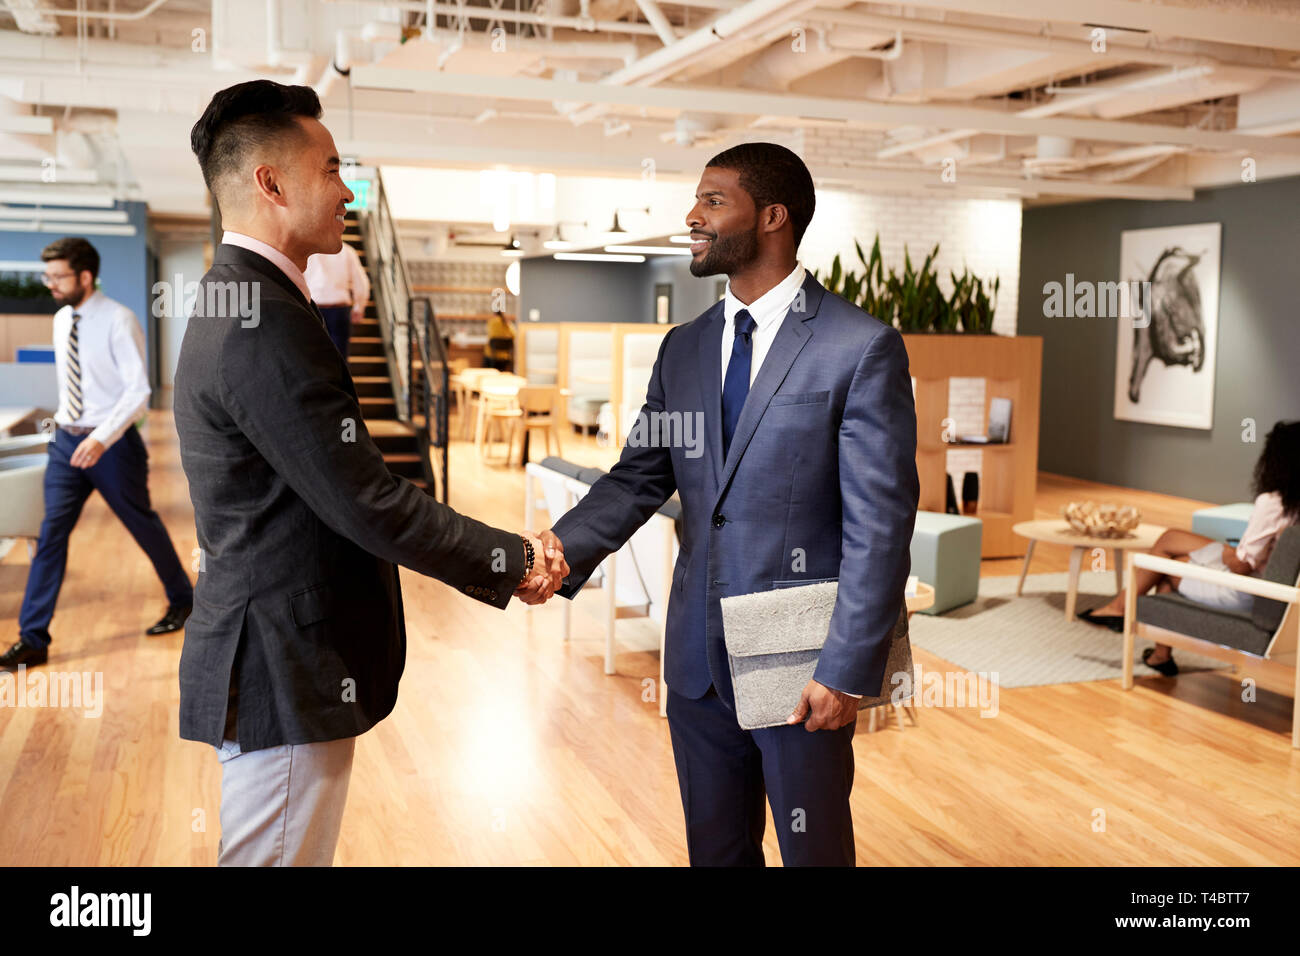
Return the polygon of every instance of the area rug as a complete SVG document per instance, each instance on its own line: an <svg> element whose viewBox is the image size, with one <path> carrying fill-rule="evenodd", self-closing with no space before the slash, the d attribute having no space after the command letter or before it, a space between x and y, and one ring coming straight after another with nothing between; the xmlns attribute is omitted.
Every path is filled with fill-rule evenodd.
<svg viewBox="0 0 1300 956"><path fill-rule="evenodd" d="M967 671L986 673L1003 688L1108 680L1122 677L1122 635L1102 627L1064 619L1067 573L1028 575L1022 596L1015 595L1018 576L981 577L978 598L972 603L939 615L914 614L909 622L911 643ZM1076 611L1105 604L1115 592L1114 572L1085 572L1081 575ZM1181 672L1228 668L1223 662L1181 650L1173 651ZM1159 674L1141 662L1141 650L1154 644L1140 638L1135 641L1135 677L1153 677Z"/></svg>

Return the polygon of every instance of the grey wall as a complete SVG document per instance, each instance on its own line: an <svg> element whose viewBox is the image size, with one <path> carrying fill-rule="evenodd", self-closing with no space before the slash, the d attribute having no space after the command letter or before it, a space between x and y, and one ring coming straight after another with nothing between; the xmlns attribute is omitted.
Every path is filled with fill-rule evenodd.
<svg viewBox="0 0 1300 956"><path fill-rule="evenodd" d="M530 309L540 310L539 322L648 322L652 320L651 304L648 294L642 296L644 264L630 263L559 261L546 256L521 260L519 321L529 322Z"/></svg>
<svg viewBox="0 0 1300 956"><path fill-rule="evenodd" d="M1215 502L1249 501L1250 475L1268 429L1278 420L1300 418L1300 325L1297 321L1296 282L1300 264L1300 177L1200 191L1192 202L1111 201L1027 209L1023 213L1018 333L1043 336L1043 383L1039 467L1044 471ZM1210 430L1176 428L1116 420L1113 415L1117 323L1115 319L1043 317L1044 284L1073 273L1076 280L1117 281L1122 230L1204 222L1222 222L1221 277L1213 426ZM1242 442L1243 420L1257 422L1257 443Z"/></svg>
<svg viewBox="0 0 1300 956"><path fill-rule="evenodd" d="M539 321L654 322L654 286L658 283L670 283L674 286L670 322L677 324L691 321L716 301L714 286L716 277L696 278L689 273L689 261L684 257L651 257L644 263L617 263L558 261L546 256L521 260L520 320L526 322L531 308L540 309Z"/></svg>

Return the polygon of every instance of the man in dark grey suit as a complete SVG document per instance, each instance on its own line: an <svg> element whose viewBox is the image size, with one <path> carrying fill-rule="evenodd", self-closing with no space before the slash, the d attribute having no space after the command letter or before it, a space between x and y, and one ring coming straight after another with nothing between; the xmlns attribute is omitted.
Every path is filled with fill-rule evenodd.
<svg viewBox="0 0 1300 956"><path fill-rule="evenodd" d="M812 178L799 157L778 144L748 143L728 149L708 162L689 215L693 275L728 274L726 297L699 317L665 335L648 387L646 404L618 463L542 538L563 549L574 571L559 593L570 598L608 554L618 549L676 490L681 497L684 529L666 617L667 714L684 809L691 864L763 865L764 797L770 800L784 864L853 865L855 851L849 799L854 773L852 741L860 697L891 691L885 680L890 641L901 620L919 487L915 462L916 422L907 355L899 332L825 289L797 262L796 250L816 206ZM837 579L837 602L815 672L785 725L745 731L738 725L720 611L720 598ZM697 421L679 433L707 437L704 456L671 434L667 423Z"/></svg>
<svg viewBox="0 0 1300 956"><path fill-rule="evenodd" d="M442 581L476 599L503 609L514 593L531 603L548 598L564 572L562 557L545 564L539 540L499 530L458 514L389 472L365 427L350 375L306 290L302 273L310 254L340 251L345 204L354 198L339 176L339 159L314 91L262 80L218 92L192 131L191 143L227 231L200 286L176 371L175 418L196 518L202 563L180 664L180 736L213 745L223 766L220 863L250 865L330 864L337 841L356 738L392 712L404 663L405 631L397 563Z"/></svg>

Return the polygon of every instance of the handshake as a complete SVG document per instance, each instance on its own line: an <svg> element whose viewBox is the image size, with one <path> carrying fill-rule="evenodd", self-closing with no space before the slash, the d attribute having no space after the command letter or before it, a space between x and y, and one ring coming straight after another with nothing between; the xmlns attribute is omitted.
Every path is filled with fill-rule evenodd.
<svg viewBox="0 0 1300 956"><path fill-rule="evenodd" d="M552 597L570 571L564 556L562 543L552 531L546 529L539 536L528 532L521 533L532 545L534 552L533 570L528 579L514 591L514 596L529 605L543 604Z"/></svg>

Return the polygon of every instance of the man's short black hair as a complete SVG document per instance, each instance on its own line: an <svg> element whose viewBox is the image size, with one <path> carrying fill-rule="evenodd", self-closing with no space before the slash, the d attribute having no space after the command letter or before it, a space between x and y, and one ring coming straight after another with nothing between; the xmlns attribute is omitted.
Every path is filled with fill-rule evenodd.
<svg viewBox="0 0 1300 956"><path fill-rule="evenodd" d="M782 145L764 142L738 144L714 156L706 166L736 170L741 187L750 195L758 208L775 204L785 205L792 223L796 249L815 211L815 190L809 170L797 154Z"/></svg>
<svg viewBox="0 0 1300 956"><path fill-rule="evenodd" d="M82 271L90 271L93 280L97 278L100 265L100 257L94 246L83 237L65 237L54 241L43 249L41 256L43 263L55 260L67 260L71 269L79 278Z"/></svg>
<svg viewBox="0 0 1300 956"><path fill-rule="evenodd" d="M301 134L296 117L319 119L323 112L319 99L312 87L283 85L269 80L253 80L217 92L191 131L191 147L197 158L207 186L215 194L214 184L226 176L237 171L250 153L263 148L281 136Z"/></svg>

